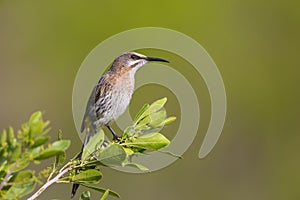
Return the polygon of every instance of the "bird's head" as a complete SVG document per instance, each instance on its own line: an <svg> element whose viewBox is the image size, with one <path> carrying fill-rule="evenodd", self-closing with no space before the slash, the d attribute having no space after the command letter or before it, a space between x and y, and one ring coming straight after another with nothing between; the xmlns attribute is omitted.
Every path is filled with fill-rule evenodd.
<svg viewBox="0 0 300 200"><path fill-rule="evenodd" d="M153 61L166 62L170 62L168 61L160 58L148 57L147 56L134 52L127 52L123 53L116 58L113 63L112 68L118 69L122 68L123 70L130 71L134 71L134 72L147 63Z"/></svg>

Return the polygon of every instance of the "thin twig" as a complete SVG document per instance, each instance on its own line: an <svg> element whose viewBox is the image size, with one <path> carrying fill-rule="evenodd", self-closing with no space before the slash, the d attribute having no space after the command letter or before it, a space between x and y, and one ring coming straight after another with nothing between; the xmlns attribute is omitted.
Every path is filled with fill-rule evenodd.
<svg viewBox="0 0 300 200"><path fill-rule="evenodd" d="M70 166L61 171L52 179L47 182L35 193L29 198L26 200L33 200L35 199L43 192L51 185L59 180L59 178L68 172L72 169L72 166Z"/></svg>
<svg viewBox="0 0 300 200"><path fill-rule="evenodd" d="M69 162L67 164L60 169L59 174L61 172L66 168L72 164L73 163Z"/></svg>
<svg viewBox="0 0 300 200"><path fill-rule="evenodd" d="M8 180L12 173L12 171L8 171L6 175L0 185L0 190L6 185Z"/></svg>
<svg viewBox="0 0 300 200"><path fill-rule="evenodd" d="M51 179L54 174L56 170L56 167L54 162L52 169L52 170L47 180L47 182Z"/></svg>
<svg viewBox="0 0 300 200"><path fill-rule="evenodd" d="M56 183L70 183L70 181L58 181L60 180L56 181Z"/></svg>
<svg viewBox="0 0 300 200"><path fill-rule="evenodd" d="M0 185L0 190L5 186L7 185L7 182L13 172L19 165L17 162L11 169L7 171L6 175Z"/></svg>

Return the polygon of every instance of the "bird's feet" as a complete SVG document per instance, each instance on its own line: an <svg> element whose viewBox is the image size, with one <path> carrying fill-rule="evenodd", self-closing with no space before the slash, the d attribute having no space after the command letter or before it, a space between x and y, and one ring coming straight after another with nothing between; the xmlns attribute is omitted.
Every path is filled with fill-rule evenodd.
<svg viewBox="0 0 300 200"><path fill-rule="evenodd" d="M119 142L121 141L122 137L119 137L112 128L108 125L107 126L108 130L109 129L113 136L113 141L120 143Z"/></svg>
<svg viewBox="0 0 300 200"><path fill-rule="evenodd" d="M117 141L117 142L121 141L121 137L120 137L117 135L113 135L113 141Z"/></svg>

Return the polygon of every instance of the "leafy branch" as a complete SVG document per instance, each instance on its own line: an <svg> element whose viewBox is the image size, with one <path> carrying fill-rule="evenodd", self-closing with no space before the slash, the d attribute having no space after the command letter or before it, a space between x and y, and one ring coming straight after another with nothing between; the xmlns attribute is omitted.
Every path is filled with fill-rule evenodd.
<svg viewBox="0 0 300 200"><path fill-rule="evenodd" d="M95 190L103 194L100 200L104 200L109 195L120 197L120 195L114 191L96 186L101 181L102 174L99 168L105 166L112 167L119 166L123 167L128 166L137 168L143 171L148 171L148 168L132 161L132 156L143 156L145 151L157 151L167 146L171 142L164 136L158 132L163 126L170 123L175 120L175 117L167 117L166 111L162 109L167 100L165 97L150 104L145 104L136 116L132 125L126 128L121 138L117 141L107 141L102 130L93 137L83 150L82 156L82 160L77 160L77 155L66 163L66 150L69 148L71 141L62 139L62 132L58 131L58 137L57 141L49 142L50 137L47 135L50 129L48 128L49 122L42 119L42 112L35 112L30 118L28 123L22 125L20 130L16 134L11 127L2 131L0 139L0 199L18 199L33 192L36 185L41 185L37 191L28 198L28 200L34 200L39 196L50 186L55 183L76 183L88 189ZM42 170L37 175L35 171L28 168L30 163L39 164L44 160L50 158L55 158L54 162L48 167ZM81 194L80 199L90 200L90 192L86 191Z"/></svg>

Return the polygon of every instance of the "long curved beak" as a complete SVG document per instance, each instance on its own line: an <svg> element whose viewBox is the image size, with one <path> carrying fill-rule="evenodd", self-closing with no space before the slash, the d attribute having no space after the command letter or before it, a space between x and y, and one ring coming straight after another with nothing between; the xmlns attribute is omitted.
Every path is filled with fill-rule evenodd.
<svg viewBox="0 0 300 200"><path fill-rule="evenodd" d="M169 63L170 62L166 60L161 58L148 57L144 58L148 61L154 61L165 62Z"/></svg>

